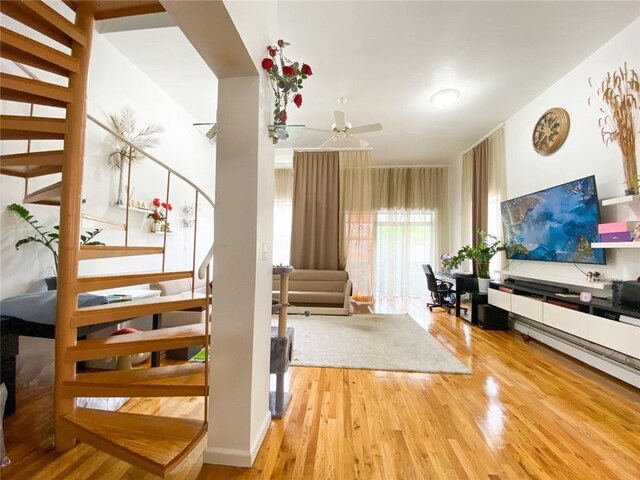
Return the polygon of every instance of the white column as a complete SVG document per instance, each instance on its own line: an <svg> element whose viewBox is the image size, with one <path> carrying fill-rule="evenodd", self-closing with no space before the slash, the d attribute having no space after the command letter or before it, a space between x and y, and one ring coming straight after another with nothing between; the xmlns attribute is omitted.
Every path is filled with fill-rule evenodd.
<svg viewBox="0 0 640 480"><path fill-rule="evenodd" d="M273 180L273 147L268 138L261 111L260 76L222 78L219 83L218 132L217 149L214 269L214 294L212 316L212 348L208 444L204 456L205 462L246 467L251 466L271 421L268 408L270 339Z"/></svg>

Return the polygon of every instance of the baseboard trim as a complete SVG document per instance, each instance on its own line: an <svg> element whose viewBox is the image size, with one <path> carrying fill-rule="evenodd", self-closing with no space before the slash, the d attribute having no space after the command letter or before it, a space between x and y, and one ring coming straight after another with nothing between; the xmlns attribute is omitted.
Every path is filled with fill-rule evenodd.
<svg viewBox="0 0 640 480"><path fill-rule="evenodd" d="M628 369L611 362L602 357L578 347L550 334L538 329L533 325L522 322L514 319L512 326L515 330L541 342L584 363L635 387L640 389L640 375Z"/></svg>
<svg viewBox="0 0 640 480"><path fill-rule="evenodd" d="M261 425L257 435L252 442L249 450L241 449L230 449L215 447L206 447L203 456L204 463L208 464L229 466L238 467L251 468L253 464L266 435L271 423L271 413L267 410L265 417Z"/></svg>

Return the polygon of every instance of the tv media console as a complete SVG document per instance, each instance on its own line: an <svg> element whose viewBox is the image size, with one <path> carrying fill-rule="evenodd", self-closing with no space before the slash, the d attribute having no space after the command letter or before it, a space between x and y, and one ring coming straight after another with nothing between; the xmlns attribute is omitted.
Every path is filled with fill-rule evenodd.
<svg viewBox="0 0 640 480"><path fill-rule="evenodd" d="M618 362L618 368L635 370L629 377L625 371L622 377L609 368L601 368L600 361L592 362L580 359L621 379L640 387L640 346L640 326L619 322L620 315L636 318L640 318L640 311L617 304L608 299L593 298L591 302L582 302L577 294L570 293L570 287L559 292L550 290L546 284L538 286L533 283L521 284L514 282L492 282L488 294L488 303L492 305L510 312L510 317L517 322L519 316L528 320L530 326L534 328L538 325L545 325L540 330L553 336L554 332L560 331L570 335L560 335L563 343L572 343L574 347L584 350L588 342L636 359L635 362ZM628 367L634 363L637 367ZM568 351L571 356L577 356Z"/></svg>

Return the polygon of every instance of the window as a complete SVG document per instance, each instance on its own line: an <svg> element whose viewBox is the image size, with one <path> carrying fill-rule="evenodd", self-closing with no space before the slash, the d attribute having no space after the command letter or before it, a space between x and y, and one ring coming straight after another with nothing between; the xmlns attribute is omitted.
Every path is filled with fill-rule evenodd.
<svg viewBox="0 0 640 480"><path fill-rule="evenodd" d="M434 265L434 236L433 213L428 211L383 211L377 211L375 235L375 298L388 296L407 297L418 297L427 295L426 281L421 265L427 263Z"/></svg>

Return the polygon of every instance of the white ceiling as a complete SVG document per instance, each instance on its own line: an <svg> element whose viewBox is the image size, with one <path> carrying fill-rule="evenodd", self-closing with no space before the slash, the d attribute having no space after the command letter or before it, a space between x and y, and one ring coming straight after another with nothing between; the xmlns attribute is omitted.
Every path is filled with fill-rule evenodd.
<svg viewBox="0 0 640 480"><path fill-rule="evenodd" d="M304 83L302 108L289 107L289 123L324 128L331 126L337 96L346 96L349 100L344 109L348 121L355 125L382 122L385 131L361 135L374 147L374 163L384 165L447 164L480 137L508 118L554 83L640 15L640 2L578 2L574 1L462 2L393 1L379 2L280 1L278 6L279 36L293 44L285 50L289 59L310 64L315 74ZM215 112L215 78L176 28L157 29L106 34L107 38L200 121L212 121L208 112ZM429 96L442 88L458 88L463 94L454 106L444 110L429 104ZM299 140L278 143L278 148L316 147L327 138L324 133L306 132Z"/></svg>

